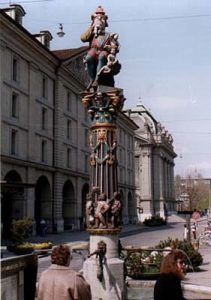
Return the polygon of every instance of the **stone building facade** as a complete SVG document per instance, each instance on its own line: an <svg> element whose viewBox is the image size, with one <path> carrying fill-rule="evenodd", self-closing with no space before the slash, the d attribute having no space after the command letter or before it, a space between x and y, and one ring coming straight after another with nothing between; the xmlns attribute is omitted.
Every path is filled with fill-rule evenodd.
<svg viewBox="0 0 211 300"><path fill-rule="evenodd" d="M89 130L90 122L89 117L81 102L80 94L86 87L87 79L83 64L83 58L87 48L83 47L76 49L50 51L51 34L47 31L42 31L35 36L30 33L21 25L25 12L21 5L12 5L7 9L0 11L0 24L1 28L0 45L0 60L1 130L1 186L3 235L8 236L12 219L22 218L27 216L35 219L35 231L39 229L39 222L44 218L47 222L49 232L83 228L85 212L85 198L89 188ZM136 210L134 172L134 129L138 127L125 114L121 114L118 121L119 133L119 186L124 204L123 219L124 223L136 221Z"/></svg>
<svg viewBox="0 0 211 300"><path fill-rule="evenodd" d="M119 142L117 156L118 154L118 170L119 190L121 194L121 198L123 202L123 210L122 215L124 224L132 223L136 223L138 219L137 220L136 197L135 174L135 167L134 154L135 150L134 146L135 136L135 131L139 127L125 114L123 113L119 115L118 124L118 140Z"/></svg>
<svg viewBox="0 0 211 300"><path fill-rule="evenodd" d="M153 215L158 215L164 218L169 214L176 211L176 203L174 189L174 159L176 156L173 146L173 138L163 126L157 121L155 119L143 104L139 103L135 108L127 112L128 116L140 127L136 130L135 137L135 179L137 203L137 212L139 221L144 221L144 219L149 218Z"/></svg>

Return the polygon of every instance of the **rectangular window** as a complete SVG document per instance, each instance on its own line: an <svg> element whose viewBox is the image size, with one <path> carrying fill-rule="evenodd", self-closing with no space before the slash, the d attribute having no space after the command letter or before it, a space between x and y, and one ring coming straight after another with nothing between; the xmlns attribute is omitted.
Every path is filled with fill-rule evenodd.
<svg viewBox="0 0 211 300"><path fill-rule="evenodd" d="M129 150L127 153L128 158L127 158L128 160L127 165L128 163L128 167L132 167L131 160L131 154Z"/></svg>
<svg viewBox="0 0 211 300"><path fill-rule="evenodd" d="M72 109L72 108L71 105L72 107L71 98L71 94L68 90L66 96L66 102L67 110L69 113Z"/></svg>
<svg viewBox="0 0 211 300"><path fill-rule="evenodd" d="M85 137L84 143L85 147L88 147L88 129L86 128L84 132L84 139Z"/></svg>
<svg viewBox="0 0 211 300"><path fill-rule="evenodd" d="M124 162L123 161L123 153L121 148L119 149L120 157L120 163Z"/></svg>
<svg viewBox="0 0 211 300"><path fill-rule="evenodd" d="M46 108L42 108L42 112L41 121L42 130L45 130L46 128L46 123L47 109Z"/></svg>
<svg viewBox="0 0 211 300"><path fill-rule="evenodd" d="M88 114L87 109L88 108L84 107L84 118L85 122L88 122Z"/></svg>
<svg viewBox="0 0 211 300"><path fill-rule="evenodd" d="M18 118L18 94L14 93L12 93L12 97L11 110L11 116L14 118Z"/></svg>
<svg viewBox="0 0 211 300"><path fill-rule="evenodd" d="M85 172L88 172L88 156L89 155L85 154L84 161L84 168Z"/></svg>
<svg viewBox="0 0 211 300"><path fill-rule="evenodd" d="M71 92L71 107L72 113L73 111L76 115L77 113L77 101L78 103L77 99L77 95L73 92Z"/></svg>
<svg viewBox="0 0 211 300"><path fill-rule="evenodd" d="M43 98L47 98L47 77L45 76L43 76L42 81L42 96Z"/></svg>
<svg viewBox="0 0 211 300"><path fill-rule="evenodd" d="M67 137L66 135L67 139L71 139L71 120L67 120Z"/></svg>
<svg viewBox="0 0 211 300"><path fill-rule="evenodd" d="M17 130L12 129L11 134L11 154L13 155L17 154Z"/></svg>
<svg viewBox="0 0 211 300"><path fill-rule="evenodd" d="M12 65L13 63L12 68L12 79L15 81L19 80L18 79L18 59L14 57L13 60Z"/></svg>
<svg viewBox="0 0 211 300"><path fill-rule="evenodd" d="M119 169L120 173L120 182L123 183L123 169L121 168Z"/></svg>
<svg viewBox="0 0 211 300"><path fill-rule="evenodd" d="M46 150L47 142L43 140L42 139L41 146L41 160L42 162L46 162L46 156L47 158L46 153L47 155Z"/></svg>
<svg viewBox="0 0 211 300"><path fill-rule="evenodd" d="M67 168L70 168L71 166L71 150L69 147L67 150Z"/></svg>

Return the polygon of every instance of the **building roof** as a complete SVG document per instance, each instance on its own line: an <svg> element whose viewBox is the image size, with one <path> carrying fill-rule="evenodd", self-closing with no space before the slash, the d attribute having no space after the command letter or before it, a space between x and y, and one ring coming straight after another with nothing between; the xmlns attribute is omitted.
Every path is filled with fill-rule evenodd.
<svg viewBox="0 0 211 300"><path fill-rule="evenodd" d="M15 9L19 10L22 14L23 16L27 14L26 13L24 9L21 5L17 4L10 4L10 6L2 9L2 11L4 11L6 13L10 11Z"/></svg>
<svg viewBox="0 0 211 300"><path fill-rule="evenodd" d="M129 122L134 129L134 130L138 129L138 125L123 111L120 111L119 114L120 115L125 119L128 121L126 122Z"/></svg>
<svg viewBox="0 0 211 300"><path fill-rule="evenodd" d="M86 51L87 51L88 47L86 46L82 46L82 47L71 49L66 49L56 50L50 51L55 55L61 60L63 61L76 56Z"/></svg>

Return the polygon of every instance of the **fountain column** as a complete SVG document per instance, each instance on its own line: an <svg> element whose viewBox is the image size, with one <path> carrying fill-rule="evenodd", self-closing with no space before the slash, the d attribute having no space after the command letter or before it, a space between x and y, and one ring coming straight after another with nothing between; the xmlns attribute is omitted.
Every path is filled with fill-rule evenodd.
<svg viewBox="0 0 211 300"><path fill-rule="evenodd" d="M116 120L118 113L123 108L124 97L121 90L116 88L111 88L105 92L101 92L99 87L97 92L91 92L87 91L82 94L82 101L91 116L92 124L90 130L90 143L91 153L90 157L91 177L91 187L90 192L87 196L86 209L87 230L90 235L90 258L85 261L83 270L85 277L91 286L93 299L123 299L124 295L124 262L119 257L119 234L121 230L121 213L122 207L120 194L118 190L117 165L117 133ZM100 246L105 247L100 250ZM100 260L102 255L102 263Z"/></svg>

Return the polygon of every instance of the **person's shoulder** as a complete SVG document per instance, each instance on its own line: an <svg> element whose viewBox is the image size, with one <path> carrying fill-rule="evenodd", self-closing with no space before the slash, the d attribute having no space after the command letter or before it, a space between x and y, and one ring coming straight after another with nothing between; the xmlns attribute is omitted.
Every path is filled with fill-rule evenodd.
<svg viewBox="0 0 211 300"><path fill-rule="evenodd" d="M42 271L40 277L43 277L48 276L49 273L51 273L51 266L46 269L47 270Z"/></svg>
<svg viewBox="0 0 211 300"><path fill-rule="evenodd" d="M164 273L160 275L159 280L161 281L170 282L175 281L179 281L179 276L178 278L177 274L171 273Z"/></svg>
<svg viewBox="0 0 211 300"><path fill-rule="evenodd" d="M74 271L77 278L79 278L85 280L83 275L81 273L77 272Z"/></svg>
<svg viewBox="0 0 211 300"><path fill-rule="evenodd" d="M86 280L82 274L77 272L75 272L76 279L78 282L79 283L83 284L84 286L84 282L87 286L88 284Z"/></svg>

